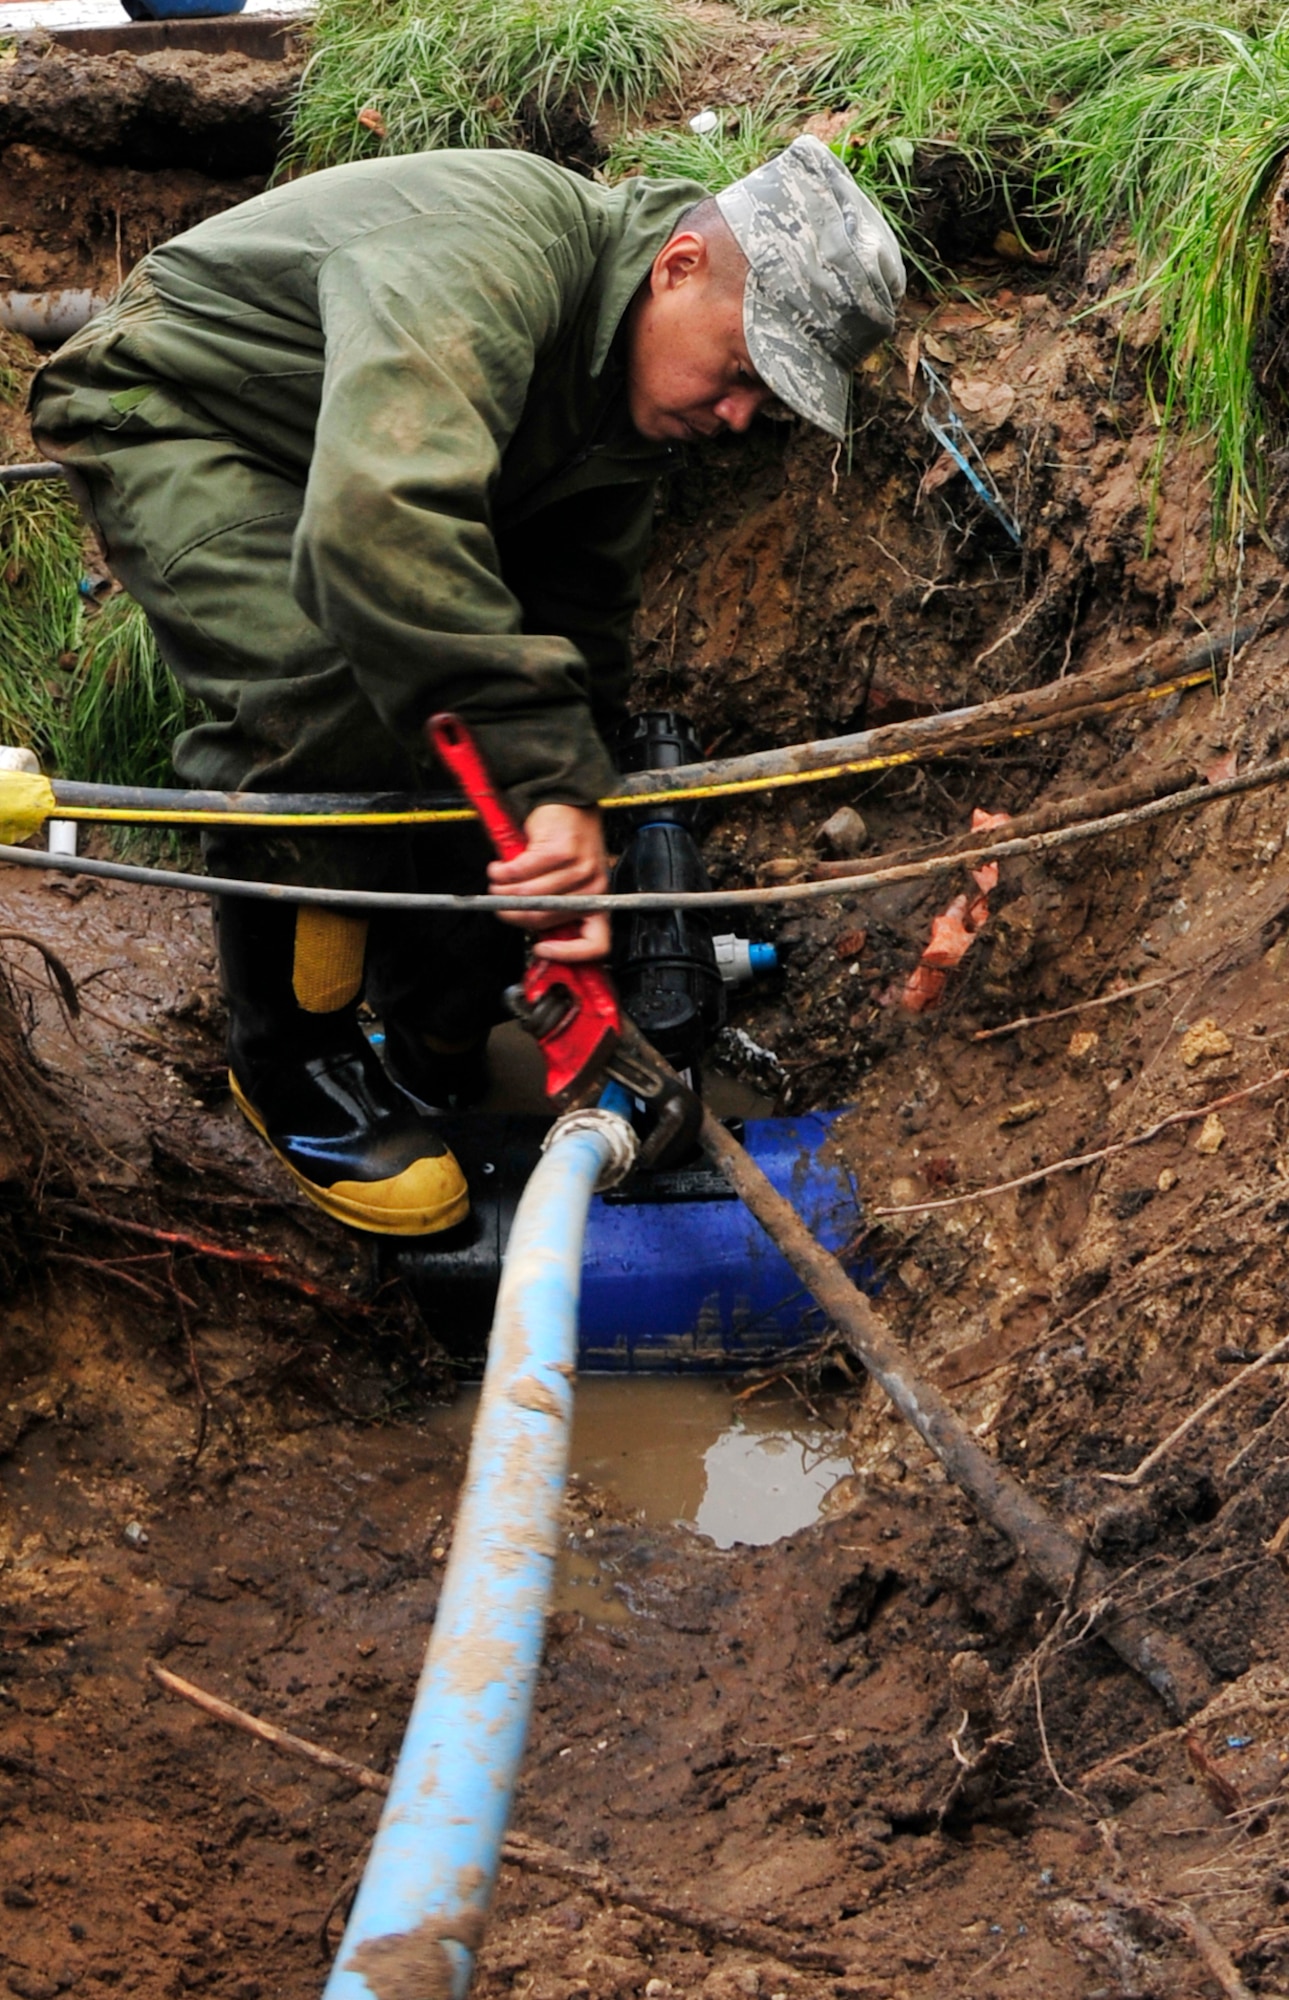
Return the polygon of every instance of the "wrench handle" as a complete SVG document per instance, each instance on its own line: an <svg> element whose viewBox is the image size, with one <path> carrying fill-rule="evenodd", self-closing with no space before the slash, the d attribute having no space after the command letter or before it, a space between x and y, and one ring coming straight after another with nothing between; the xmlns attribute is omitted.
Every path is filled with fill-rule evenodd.
<svg viewBox="0 0 1289 2000"><path fill-rule="evenodd" d="M430 743L480 818L500 858L505 861L513 860L524 852L527 844L523 831L497 791L471 734L461 717L450 711L434 714L427 726Z"/></svg>

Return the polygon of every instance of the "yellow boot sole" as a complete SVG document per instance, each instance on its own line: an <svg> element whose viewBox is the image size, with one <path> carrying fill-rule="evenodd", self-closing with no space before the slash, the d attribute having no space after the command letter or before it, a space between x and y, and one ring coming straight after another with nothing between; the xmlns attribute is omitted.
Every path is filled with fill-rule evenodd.
<svg viewBox="0 0 1289 2000"><path fill-rule="evenodd" d="M437 1157L420 1159L389 1180L368 1183L342 1180L325 1187L308 1180L270 1140L264 1125L230 1070L229 1083L232 1096L247 1121L270 1148L308 1199L331 1217L357 1230L388 1235L418 1236L441 1232L465 1220L470 1210L468 1186L455 1156L447 1149Z"/></svg>

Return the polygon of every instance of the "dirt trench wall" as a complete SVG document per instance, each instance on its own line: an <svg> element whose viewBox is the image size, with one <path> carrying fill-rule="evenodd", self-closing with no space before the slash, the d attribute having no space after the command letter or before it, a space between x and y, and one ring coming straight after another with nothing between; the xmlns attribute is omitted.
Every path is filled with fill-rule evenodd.
<svg viewBox="0 0 1289 2000"><path fill-rule="evenodd" d="M143 35L138 48L87 51L36 33L21 38L8 61L0 61L0 289L27 291L74 288L109 297L135 262L157 245L261 191L278 156L301 66L294 44L286 40L282 60L226 49L150 46L146 29L121 31Z"/></svg>
<svg viewBox="0 0 1289 2000"><path fill-rule="evenodd" d="M158 174L130 166L93 164L74 154L17 142L0 151L0 288L24 291L83 287L108 297L135 263L156 245L260 191L262 179L214 180L195 170L177 169Z"/></svg>
<svg viewBox="0 0 1289 2000"><path fill-rule="evenodd" d="M1084 312L1088 301L1072 290L1018 292L1005 284L979 306L911 297L896 340L860 378L855 441L847 453L800 423L758 423L750 434L686 455L667 488L638 631L640 701L690 709L709 748L729 749L807 739L987 698L1101 661L1109 649L1143 643L1212 602L1219 578L1208 540L1204 455L1177 444L1156 471L1157 433L1136 428L1143 401L1132 363ZM1017 547L924 428L917 362L931 353L1022 537Z"/></svg>
<svg viewBox="0 0 1289 2000"><path fill-rule="evenodd" d="M25 37L12 61L0 68L0 144L22 142L72 151L90 158L155 168L195 167L223 178L268 173L273 165L299 76L299 62L257 60L241 52L172 48L90 53L60 45L47 35Z"/></svg>

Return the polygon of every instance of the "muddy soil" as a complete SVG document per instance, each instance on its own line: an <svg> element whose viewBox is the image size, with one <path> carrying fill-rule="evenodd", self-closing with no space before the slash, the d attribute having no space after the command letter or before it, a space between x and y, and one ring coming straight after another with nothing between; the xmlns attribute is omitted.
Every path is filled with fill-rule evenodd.
<svg viewBox="0 0 1289 2000"><path fill-rule="evenodd" d="M85 289L108 299L132 266L156 244L261 191L263 178L217 180L189 168L156 173L132 166L91 164L72 153L16 142L4 148L0 164L0 287L16 291Z"/></svg>
<svg viewBox="0 0 1289 2000"><path fill-rule="evenodd" d="M899 998L962 874L763 917L785 970L739 1000L724 1060L787 1106L853 1103L843 1130L896 1334L1004 1461L1088 1540L1128 1600L1191 1641L1223 1693L1188 1736L1089 1630L1089 1606L1053 1606L869 1388L843 1379L839 1442L852 1461L817 1523L770 1548L718 1547L690 1530L645 1524L608 1482L575 1485L565 1515L566 1568L592 1584L553 1617L515 1824L696 1918L762 1925L750 1948L507 1868L476 1983L485 2000L685 1994L819 1998L1199 1996L1287 1990L1288 1455L1283 1367L1240 1373L1284 1336L1289 906L1284 795L1273 789L1045 858L1004 861L983 925L934 1009L914 1013ZM2 874L3 956L46 1088L4 1138L9 1270L0 1373L0 1964L12 1994L208 1991L241 2000L317 1993L376 1817L371 1795L218 1728L159 1692L147 1659L380 1770L394 1759L449 1546L462 1449L434 1418L453 1371L364 1246L303 1204L238 1119L224 1089L208 916L197 898ZM896 345L865 374L852 457L773 420L675 469L639 620L638 702L684 707L713 752L758 747L960 704L1264 617L1265 629L1207 689L972 755L764 797L712 813L704 838L717 881L791 880L827 851L823 822L851 804L875 853L962 831L975 807L1012 812L1183 763L1222 773L1276 753L1289 678L1280 563L1262 543L1228 564L1209 541L1203 454L1158 442L1140 387L1151 331L1096 312L1104 271L1052 273L989 259L964 271L969 299L911 299ZM1019 549L940 457L914 393L923 356L948 384L1022 533ZM1209 1394L1235 1386L1138 1487L1113 1486ZM76 984L80 1016L61 1010L30 937L56 951ZM1091 1152L1094 1164L1001 1188L1048 1164ZM1145 991L1092 1008L1122 982Z"/></svg>
<svg viewBox="0 0 1289 2000"><path fill-rule="evenodd" d="M183 48L92 54L57 44L51 36L25 36L12 60L0 68L0 143L20 142L74 151L96 160L125 160L145 167L199 165L204 171L229 176L271 169L299 73L299 61L256 60L238 51L215 54Z"/></svg>
<svg viewBox="0 0 1289 2000"><path fill-rule="evenodd" d="M1138 1496L1099 1486L1277 1329L1274 1234L1258 1240L1265 1113L1227 1138L1247 1156L1233 1188L1222 1158L1174 1149L1192 1213L1181 1284L1085 1317L1076 1333L1050 1335L1061 1276L1140 1258L1151 1208L1085 1189L1087 1223L1041 1289L1019 1281L1043 1237L985 1203L970 1206L971 1232L888 1240L886 1305L913 1349L1039 1491L1094 1529L1103 1557L1234 1684L1191 1751L1141 1683L1055 1609L868 1394L843 1398L855 1473L838 1482L819 1524L769 1548L717 1548L696 1534L647 1526L606 1487L575 1485L565 1515L565 1565L584 1585L553 1617L515 1825L694 1915L762 1925L757 1949L737 1948L507 1869L477 1979L481 1995L795 1994L801 1997L1215 1992L1170 1925L1183 1902L1241 1953L1251 1991L1280 1991L1285 1592L1271 1543L1289 1500L1270 1370ZM217 1088L218 1017L204 912L194 901L102 885L70 892L10 870L2 883L6 926L55 948L78 983L82 1015L63 1020L32 948L9 939L6 958L56 1091L47 1184L27 1238L39 1268L11 1289L5 1312L0 1717L0 1950L9 1990L305 1996L319 1988L375 1815L370 1795L216 1728L151 1685L148 1659L380 1770L394 1759L447 1554L463 1452L434 1417L449 1382L412 1319L371 1291L360 1246L298 1203ZM916 1188L919 1156L897 1108L872 1101L855 1120L852 1159L876 1199L897 1167ZM895 1087L944 1074L924 1051L921 1071L890 1063ZM980 1132L1003 1101L982 1065ZM965 1784L962 1765L991 1734L1002 1739ZM836 1955L835 1971L800 1964L802 1948ZM1170 1295L1178 1318L1153 1342Z"/></svg>
<svg viewBox="0 0 1289 2000"><path fill-rule="evenodd" d="M213 54L180 48L90 54L35 34L23 37L0 67L0 288L24 291L76 288L109 298L133 264L153 246L261 190L272 168L300 67L299 60L257 60L237 52Z"/></svg>

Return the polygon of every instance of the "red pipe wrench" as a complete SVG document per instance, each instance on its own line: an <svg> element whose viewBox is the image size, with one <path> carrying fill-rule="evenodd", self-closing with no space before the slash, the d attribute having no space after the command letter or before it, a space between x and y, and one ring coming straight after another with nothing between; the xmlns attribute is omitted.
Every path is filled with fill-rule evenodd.
<svg viewBox="0 0 1289 2000"><path fill-rule="evenodd" d="M561 1111L583 1101L605 1078L608 1060L621 1035L621 1015L615 990L607 974L597 965L570 965L530 958L519 990L512 989L512 1006L536 1038L546 1061L546 1094ZM516 859L528 846L523 831L497 791L481 755L464 721L452 712L433 715L427 726L430 743L477 813L501 860ZM578 926L566 923L543 934L555 938L573 936Z"/></svg>
<svg viewBox="0 0 1289 2000"><path fill-rule="evenodd" d="M529 959L521 987L511 989L507 996L513 1011L538 1042L546 1062L546 1094L560 1111L597 1097L610 1076L655 1110L657 1120L641 1148L640 1165L647 1167L693 1146L702 1114L701 1101L677 1079L657 1066L629 1018L622 1013L612 981L602 967ZM498 792L465 722L454 713L439 713L426 724L430 745L474 808L503 861L518 857L528 845L522 830ZM543 933L549 937L572 936L577 926L569 924Z"/></svg>

